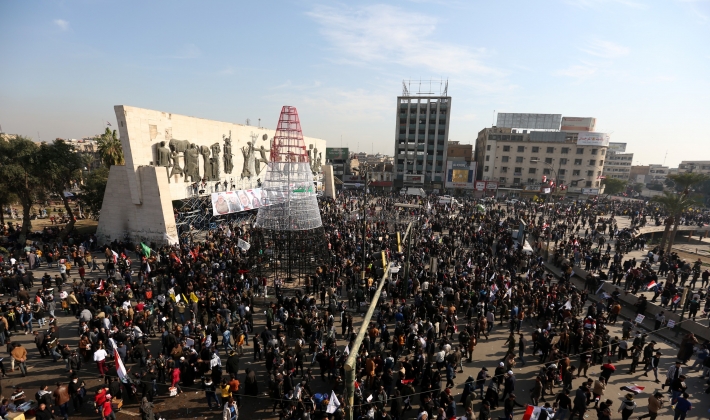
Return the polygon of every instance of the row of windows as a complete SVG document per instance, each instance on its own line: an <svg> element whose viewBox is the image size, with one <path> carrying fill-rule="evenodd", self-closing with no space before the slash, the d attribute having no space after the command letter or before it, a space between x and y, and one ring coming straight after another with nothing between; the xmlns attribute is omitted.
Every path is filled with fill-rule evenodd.
<svg viewBox="0 0 710 420"><path fill-rule="evenodd" d="M617 156L613 154L612 154L607 158L610 160L626 160L631 161L632 159L632 157L628 156Z"/></svg>
<svg viewBox="0 0 710 420"><path fill-rule="evenodd" d="M514 167L513 170L514 174L518 175L523 173L523 168L519 167ZM557 173L558 176L562 177L567 174L567 170L561 168ZM552 170L548 168L544 168L542 172L543 175L552 175ZM595 171L591 170L586 171L586 177L591 177L595 175ZM528 174L537 174L537 168L528 168ZM572 176L581 176L581 170L572 170ZM501 167L500 170L501 173L505 173L509 172L509 167ZM484 166L484 172L489 171L489 166ZM597 171L597 176L601 175L601 171Z"/></svg>
<svg viewBox="0 0 710 420"><path fill-rule="evenodd" d="M595 187L599 187L600 183L599 181L585 181L584 183L585 187L590 187L594 184ZM521 178L513 178L513 185L521 185ZM506 185L508 177L499 177L499 182ZM576 187L580 186L578 181L571 181L570 184L571 187ZM528 178L528 183L534 184L538 181L531 181Z"/></svg>
<svg viewBox="0 0 710 420"><path fill-rule="evenodd" d="M424 129L419 129L418 131L415 129L410 129L408 134L416 134L414 133L422 134L426 134L426 130ZM433 135L437 134L437 130L435 128L431 128L428 130L428 134ZM406 134L406 128L402 127L400 127L399 132L399 134ZM444 135L445 133L445 129L442 129L438 130L438 135Z"/></svg>
<svg viewBox="0 0 710 420"><path fill-rule="evenodd" d="M607 167L603 169L606 172L621 172L628 173L630 172L630 168L611 168Z"/></svg>
<svg viewBox="0 0 710 420"><path fill-rule="evenodd" d="M532 153L540 153L542 148L537 146L532 146L531 148ZM555 153L555 147L546 147L545 153L550 154ZM570 154L570 148L568 147L561 147L561 154ZM507 145L503 145L503 152L510 152L513 146ZM576 154L584 154L585 148L579 146L576 150ZM524 153L526 146L516 146L518 153ZM590 149L593 156L599 153L599 149L595 148ZM490 151L492 146L488 144L486 150ZM600 154L605 156L605 151L606 150L602 149Z"/></svg>
<svg viewBox="0 0 710 420"><path fill-rule="evenodd" d="M427 124L427 120L421 117L418 121L416 118L413 118L409 120L409 124ZM446 119L444 118L439 118L438 121L440 125L445 125L446 123ZM407 119L405 118L400 118L400 121L399 119L400 124L407 124ZM430 119L429 121L429 125L431 125L435 124L436 119Z"/></svg>
<svg viewBox="0 0 710 420"><path fill-rule="evenodd" d="M570 161L566 158L560 158L559 165L567 165ZM524 157L518 155L515 159L515 163L524 163ZM583 165L583 159L574 159L574 165L579 166ZM510 161L510 156L501 156L501 162L506 163ZM540 162L539 158L532 157L534 158L530 158L530 164L536 164ZM588 160L588 166L597 166L597 161L593 159ZM549 164L553 164L553 158L545 158L543 163ZM601 160L599 162L599 166L603 166L605 161ZM490 155L487 155L485 159L486 161L490 161Z"/></svg>
<svg viewBox="0 0 710 420"><path fill-rule="evenodd" d="M612 166L631 166L631 162L615 162L607 161L607 165Z"/></svg>

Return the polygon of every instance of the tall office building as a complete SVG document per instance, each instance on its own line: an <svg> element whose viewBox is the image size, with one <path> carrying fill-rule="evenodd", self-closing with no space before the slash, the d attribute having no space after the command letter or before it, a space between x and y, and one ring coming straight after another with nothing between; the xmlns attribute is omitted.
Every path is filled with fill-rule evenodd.
<svg viewBox="0 0 710 420"><path fill-rule="evenodd" d="M397 96L397 118L395 140L394 164L395 172L395 187L410 187L443 188L445 178L450 116L451 102L451 97L447 95L447 82L442 81L437 96L432 91L432 82L426 81L428 88L423 91L421 82L417 81L419 91L415 93L411 92L412 82L405 81L402 96Z"/></svg>

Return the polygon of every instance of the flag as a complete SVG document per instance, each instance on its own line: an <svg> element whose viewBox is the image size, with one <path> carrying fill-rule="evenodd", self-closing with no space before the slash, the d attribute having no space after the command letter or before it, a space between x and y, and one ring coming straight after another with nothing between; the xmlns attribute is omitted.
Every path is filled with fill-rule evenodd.
<svg viewBox="0 0 710 420"><path fill-rule="evenodd" d="M678 304L681 299L681 297L677 294L676 294L673 299L672 301L674 304Z"/></svg>
<svg viewBox="0 0 710 420"><path fill-rule="evenodd" d="M527 405L522 420L537 420L539 416L542 409L542 407L533 406L531 405Z"/></svg>
<svg viewBox="0 0 710 420"><path fill-rule="evenodd" d="M472 267L472 261L470 257L467 263L467 267L470 268Z"/></svg>
<svg viewBox="0 0 710 420"><path fill-rule="evenodd" d="M340 406L340 404L334 392L335 391L331 391L331 395L326 411L326 413L333 414Z"/></svg>
<svg viewBox="0 0 710 420"><path fill-rule="evenodd" d="M569 310L573 309L572 308L571 300L566 300L568 301L564 304L564 308Z"/></svg>
<svg viewBox="0 0 710 420"><path fill-rule="evenodd" d="M146 245L142 242L141 243L141 247L145 256L148 257L150 257L151 253L151 248Z"/></svg>
<svg viewBox="0 0 710 420"><path fill-rule="evenodd" d="M116 367L117 374L121 382L126 383L128 382L128 379L127 372L118 352L115 346L114 348L114 355Z"/></svg>
<svg viewBox="0 0 710 420"><path fill-rule="evenodd" d="M350 353L349 347L347 346L346 345L343 352L345 355L349 355Z"/></svg>
<svg viewBox="0 0 710 420"><path fill-rule="evenodd" d="M104 290L105 286L105 280L101 279L99 283L99 287L98 285L97 290Z"/></svg>
<svg viewBox="0 0 710 420"><path fill-rule="evenodd" d="M238 238L238 247L243 250L247 252L250 248L250 244L240 238L239 240Z"/></svg>
<svg viewBox="0 0 710 420"><path fill-rule="evenodd" d="M112 250L112 253L113 263L116 264L118 259L118 255L117 252L116 252Z"/></svg>
<svg viewBox="0 0 710 420"><path fill-rule="evenodd" d="M497 285L496 284L492 284L491 286L491 290L492 294L493 294L497 293L498 289Z"/></svg>
<svg viewBox="0 0 710 420"><path fill-rule="evenodd" d="M647 289L650 289L654 287L657 283L655 281L651 281L647 286Z"/></svg>
<svg viewBox="0 0 710 420"><path fill-rule="evenodd" d="M602 180L606 178L606 176L600 175L596 178Z"/></svg>
<svg viewBox="0 0 710 420"><path fill-rule="evenodd" d="M644 391L645 387L641 387L633 385L634 386L625 386L621 387L621 390L628 391L636 395Z"/></svg>

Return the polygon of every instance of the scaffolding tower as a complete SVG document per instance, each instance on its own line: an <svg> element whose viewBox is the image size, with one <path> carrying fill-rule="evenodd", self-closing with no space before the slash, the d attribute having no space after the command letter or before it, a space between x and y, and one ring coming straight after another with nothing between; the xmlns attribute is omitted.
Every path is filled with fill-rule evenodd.
<svg viewBox="0 0 710 420"><path fill-rule="evenodd" d="M262 187L267 194L269 206L259 207L250 252L258 252L262 261L260 274L269 278L289 283L302 280L307 276L315 274L317 268L328 265L330 260L326 244L314 181L296 107L284 106L281 111L276 131L271 143L270 160Z"/></svg>

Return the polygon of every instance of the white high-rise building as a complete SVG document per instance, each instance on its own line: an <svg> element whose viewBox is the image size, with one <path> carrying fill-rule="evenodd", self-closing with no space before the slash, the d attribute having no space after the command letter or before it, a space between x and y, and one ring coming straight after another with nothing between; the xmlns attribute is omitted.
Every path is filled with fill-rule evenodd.
<svg viewBox="0 0 710 420"><path fill-rule="evenodd" d="M603 176L607 178L614 178L626 181L630 179L631 168L633 159L633 153L626 153L626 143L610 142L608 148L607 157L604 163L603 172Z"/></svg>

